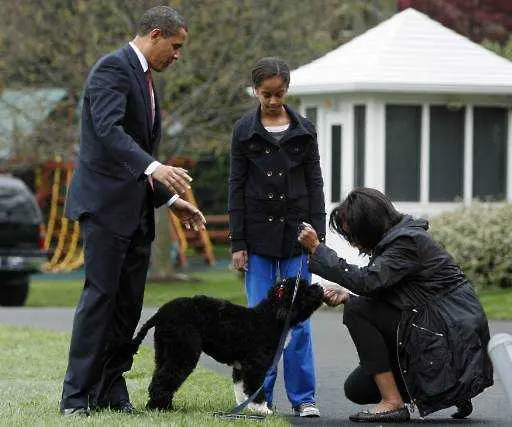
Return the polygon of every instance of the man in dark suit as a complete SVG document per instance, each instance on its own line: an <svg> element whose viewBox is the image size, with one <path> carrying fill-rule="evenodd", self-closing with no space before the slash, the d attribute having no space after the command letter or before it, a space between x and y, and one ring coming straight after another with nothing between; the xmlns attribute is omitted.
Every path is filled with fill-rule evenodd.
<svg viewBox="0 0 512 427"><path fill-rule="evenodd" d="M148 10L140 20L136 37L130 43L100 59L90 72L85 86L81 124L80 150L66 200L66 217L80 221L85 251L85 284L76 310L70 347L68 368L64 380L60 409L63 415L88 414L91 409L109 409L130 413L134 411L122 373L130 369L134 359L117 357L116 349L130 341L140 318L145 284L149 264L151 242L154 237L154 208L166 204L181 220L187 228L203 229L205 221L201 212L194 206L177 196L189 187L191 179L186 170L161 164L153 156L161 134L160 110L151 79L151 70L161 72L180 57L180 50L187 37L187 27L182 17L172 7L160 6Z"/></svg>

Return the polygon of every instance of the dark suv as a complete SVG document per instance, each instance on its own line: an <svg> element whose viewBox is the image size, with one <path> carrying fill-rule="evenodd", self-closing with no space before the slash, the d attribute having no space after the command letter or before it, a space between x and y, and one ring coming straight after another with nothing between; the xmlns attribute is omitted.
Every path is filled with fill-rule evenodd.
<svg viewBox="0 0 512 427"><path fill-rule="evenodd" d="M40 272L42 266L48 259L49 253L43 250L44 236L44 228L42 214L33 194L23 181L9 174L0 174L0 306L23 306L28 294L30 274Z"/></svg>

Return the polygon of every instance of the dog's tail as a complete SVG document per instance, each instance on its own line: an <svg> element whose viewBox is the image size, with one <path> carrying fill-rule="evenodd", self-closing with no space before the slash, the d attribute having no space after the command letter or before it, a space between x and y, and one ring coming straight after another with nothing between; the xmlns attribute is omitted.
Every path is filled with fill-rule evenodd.
<svg viewBox="0 0 512 427"><path fill-rule="evenodd" d="M136 335L133 339L131 344L132 348L132 353L135 354L143 341L149 330L155 326L157 322L158 312L155 314L149 319L146 322L140 329Z"/></svg>

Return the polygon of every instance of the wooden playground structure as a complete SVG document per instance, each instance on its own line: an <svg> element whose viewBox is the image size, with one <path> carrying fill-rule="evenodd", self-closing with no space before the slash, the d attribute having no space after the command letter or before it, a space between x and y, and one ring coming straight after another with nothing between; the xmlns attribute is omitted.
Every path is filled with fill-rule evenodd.
<svg viewBox="0 0 512 427"><path fill-rule="evenodd" d="M51 251L52 256L45 266L45 272L68 272L82 267L84 262L84 254L78 222L67 219L64 215L64 206L67 188L71 179L74 166L73 162L56 159L38 166L35 170L34 185L35 197L45 214L46 222L46 233L44 243L44 249ZM205 262L209 265L215 264L215 259L213 251L212 237L218 241L226 242L228 232L226 228L221 230L211 230L212 236L208 230L185 230L178 218L168 209L168 230L170 239L177 242L177 253L175 262L177 266L186 267L188 263L187 256L188 249L192 248L201 254ZM226 225L228 215L214 215L207 218L207 223ZM181 197L197 206L193 192L189 190ZM187 166L186 161L174 158L172 164L178 166Z"/></svg>

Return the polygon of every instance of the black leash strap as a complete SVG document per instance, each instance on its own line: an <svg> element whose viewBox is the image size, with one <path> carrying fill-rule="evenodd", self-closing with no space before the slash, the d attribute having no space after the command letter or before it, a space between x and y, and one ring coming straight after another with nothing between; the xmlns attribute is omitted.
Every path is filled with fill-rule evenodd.
<svg viewBox="0 0 512 427"><path fill-rule="evenodd" d="M285 345L291 319L291 314L294 301L298 290L298 286L301 276L304 254L301 253L300 265L298 271L291 303L289 311L287 315L281 336L271 365L268 369L267 372L275 368L278 364ZM227 412L215 412L214 416L225 418L243 418L259 420L263 420L266 416L262 415L250 414L251 415L240 414L254 399L263 388L264 383L262 383L258 389L250 396L246 400Z"/></svg>

